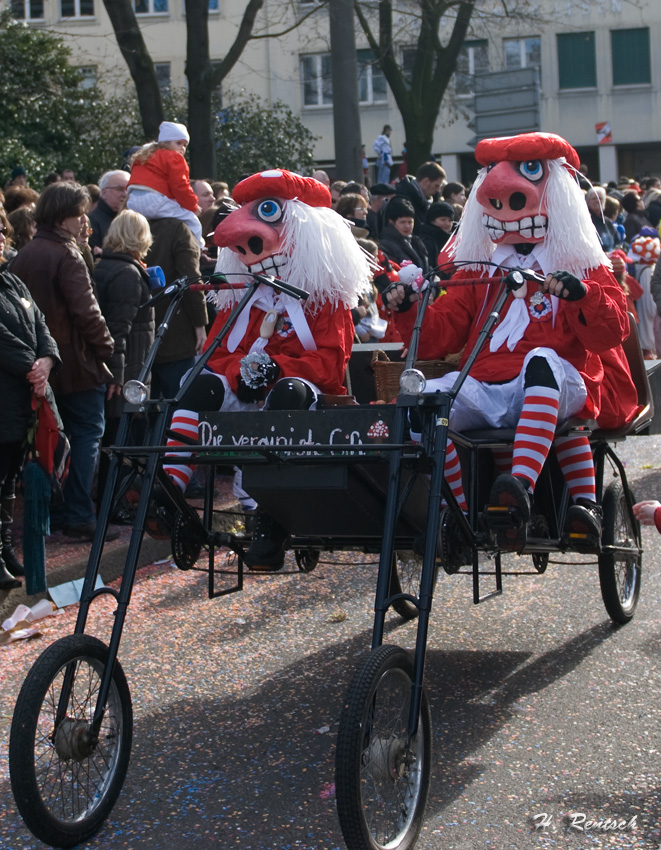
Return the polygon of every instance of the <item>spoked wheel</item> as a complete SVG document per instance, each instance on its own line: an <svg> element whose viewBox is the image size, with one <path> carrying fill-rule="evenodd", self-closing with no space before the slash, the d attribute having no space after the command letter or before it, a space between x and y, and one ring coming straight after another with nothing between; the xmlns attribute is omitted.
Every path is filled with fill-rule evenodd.
<svg viewBox="0 0 661 850"><path fill-rule="evenodd" d="M296 549L294 553L298 568L301 572L308 573L312 572L318 564L320 556L320 550L309 547L305 549Z"/></svg>
<svg viewBox="0 0 661 850"><path fill-rule="evenodd" d="M348 850L411 850L421 829L430 781L431 747L431 718L426 696L423 690L417 733L408 740L408 733L413 665L408 653L396 646L381 646L371 652L357 672L349 688L340 722L337 744L335 778L339 821Z"/></svg>
<svg viewBox="0 0 661 850"><path fill-rule="evenodd" d="M132 709L129 688L120 665L116 661L108 699L97 738L92 733L91 726L102 676L108 660L108 649L101 641L86 635L71 635L58 640L43 652L28 673L17 700L10 733L9 764L12 789L20 813L31 832L42 841L52 846L70 848L94 835L108 816L121 790L129 763L132 735ZM60 717L57 712L67 672L71 678L69 693Z"/></svg>
<svg viewBox="0 0 661 850"><path fill-rule="evenodd" d="M404 593L419 598L422 566L422 558L413 551L396 551L393 555L393 564L390 577L389 596ZM402 617L407 620L415 619L418 615L418 607L406 599L400 598L393 601L392 607Z"/></svg>
<svg viewBox="0 0 661 850"><path fill-rule="evenodd" d="M181 513L177 513L173 526L172 537L172 554L175 565L181 570L186 571L191 569L196 563L200 556L203 544L199 528L194 525Z"/></svg>
<svg viewBox="0 0 661 850"><path fill-rule="evenodd" d="M640 591L642 560L640 526L628 510L621 480L616 480L609 485L605 492L602 504L603 514L602 547L613 546L626 551L615 552L601 551L598 561L602 598L608 614L615 623L624 624L630 621L634 614Z"/></svg>

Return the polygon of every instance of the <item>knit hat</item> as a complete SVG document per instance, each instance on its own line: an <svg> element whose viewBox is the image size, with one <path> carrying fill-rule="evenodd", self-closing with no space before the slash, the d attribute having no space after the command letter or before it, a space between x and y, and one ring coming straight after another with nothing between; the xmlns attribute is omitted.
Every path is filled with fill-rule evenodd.
<svg viewBox="0 0 661 850"><path fill-rule="evenodd" d="M26 172L25 168L19 165L14 168L11 172L10 179L12 180L20 176L26 176Z"/></svg>
<svg viewBox="0 0 661 850"><path fill-rule="evenodd" d="M406 198L396 196L388 202L386 209L386 221L394 221L399 218L407 218L405 217L415 218L415 211L413 206Z"/></svg>
<svg viewBox="0 0 661 850"><path fill-rule="evenodd" d="M431 224L436 219L440 217L447 217L454 221L455 215L454 207L450 203L444 202L435 202L430 205L426 215L426 223Z"/></svg>
<svg viewBox="0 0 661 850"><path fill-rule="evenodd" d="M395 188L393 185L384 183L378 183L368 188L371 195L378 196L391 196L395 194Z"/></svg>
<svg viewBox="0 0 661 850"><path fill-rule="evenodd" d="M186 142L190 142L189 134L185 125L179 123L164 121L159 125L159 131L158 142L186 140Z"/></svg>
<svg viewBox="0 0 661 850"><path fill-rule="evenodd" d="M649 265L655 264L661 254L661 242L657 233L651 228L644 227L641 231L632 241L630 246L628 259L633 262Z"/></svg>

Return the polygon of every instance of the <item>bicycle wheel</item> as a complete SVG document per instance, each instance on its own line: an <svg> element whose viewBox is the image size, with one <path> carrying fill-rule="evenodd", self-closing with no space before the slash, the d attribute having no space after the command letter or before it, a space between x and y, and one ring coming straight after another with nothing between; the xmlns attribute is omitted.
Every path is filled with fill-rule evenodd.
<svg viewBox="0 0 661 850"><path fill-rule="evenodd" d="M335 779L339 822L348 850L410 850L414 845L421 828L430 782L431 747L431 717L424 690L416 735L409 742L407 733L413 675L413 664L408 654L397 646L381 646L371 652L358 670L349 688L340 721L337 743Z"/></svg>
<svg viewBox="0 0 661 850"><path fill-rule="evenodd" d="M10 733L9 764L12 789L19 812L31 832L38 838L51 846L68 848L88 839L97 832L109 814L119 794L128 768L132 736L132 707L128 685L120 664L116 662L103 718L97 740L89 734L102 675L108 661L108 649L101 641L86 635L72 635L60 639L45 650L28 673L17 700ZM57 719L61 691L67 671L72 674L72 683L62 719Z"/></svg>
<svg viewBox="0 0 661 850"><path fill-rule="evenodd" d="M598 557L600 583L603 602L608 614L615 623L624 624L630 621L634 614L640 592L642 560L640 526L628 510L622 483L618 479L609 485L605 492L602 504L603 514L602 547L613 546L629 551L616 553L603 550Z"/></svg>

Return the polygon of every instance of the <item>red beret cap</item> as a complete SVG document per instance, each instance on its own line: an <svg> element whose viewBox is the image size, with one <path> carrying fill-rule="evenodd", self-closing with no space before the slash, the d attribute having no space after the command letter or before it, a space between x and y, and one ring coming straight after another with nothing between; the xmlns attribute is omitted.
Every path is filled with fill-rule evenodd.
<svg viewBox="0 0 661 850"><path fill-rule="evenodd" d="M238 183L232 191L232 198L241 205L260 198L273 197L289 200L295 199L314 207L331 207L331 193L325 185L313 178L304 177L282 169L273 169L254 174Z"/></svg>
<svg viewBox="0 0 661 850"><path fill-rule="evenodd" d="M555 134L550 133L532 132L509 137L486 139L479 142L475 149L475 157L481 165L486 166L494 162L507 161L525 161L533 159L543 160L564 157L568 164L578 170L580 159L575 149L563 138Z"/></svg>

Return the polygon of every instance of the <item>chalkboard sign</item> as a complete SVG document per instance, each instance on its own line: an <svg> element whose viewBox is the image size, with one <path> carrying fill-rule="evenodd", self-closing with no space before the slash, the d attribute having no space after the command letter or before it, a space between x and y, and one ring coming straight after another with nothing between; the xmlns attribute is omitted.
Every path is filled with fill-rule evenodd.
<svg viewBox="0 0 661 850"><path fill-rule="evenodd" d="M250 454L250 447L286 454L297 453L310 446L310 456L361 453L361 446L372 451L381 444L392 441L395 407L387 405L357 406L299 411L259 411L200 414L199 437L200 445L216 448L224 456Z"/></svg>

